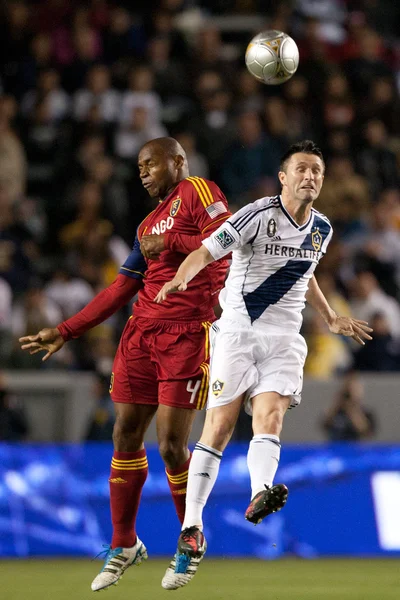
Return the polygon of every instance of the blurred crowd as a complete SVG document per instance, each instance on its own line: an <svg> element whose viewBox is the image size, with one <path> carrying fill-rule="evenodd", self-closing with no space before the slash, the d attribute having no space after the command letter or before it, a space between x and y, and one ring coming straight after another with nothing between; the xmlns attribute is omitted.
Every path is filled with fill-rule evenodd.
<svg viewBox="0 0 400 600"><path fill-rule="evenodd" d="M1 4L0 129L0 363L9 368L43 368L90 369L106 376L110 371L116 344L130 307L76 341L71 342L45 364L19 350L18 337L54 325L81 309L98 291L113 281L133 242L137 225L153 207L138 177L136 163L139 147L154 137L173 135L187 151L191 173L215 180L225 192L233 211L257 197L279 193L277 174L280 156L293 141L310 137L322 147L327 166L324 186L316 207L332 221L336 234L316 276L334 310L368 320L374 328L374 340L358 351L346 340L330 335L325 325L313 311L305 311L304 332L310 349L305 373L323 379L345 370L400 371L400 199L399 187L400 137L399 99L400 77L400 10L393 0L161 0L152 2L120 0L36 0L11 0ZM300 66L295 76L282 86L262 86L244 69L244 51L251 37L263 29L280 29L292 35L300 48Z"/></svg>

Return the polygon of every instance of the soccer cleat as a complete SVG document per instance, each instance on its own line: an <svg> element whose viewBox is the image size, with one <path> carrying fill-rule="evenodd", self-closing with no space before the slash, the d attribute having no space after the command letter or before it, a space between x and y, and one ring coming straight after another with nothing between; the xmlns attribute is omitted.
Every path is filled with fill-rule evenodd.
<svg viewBox="0 0 400 600"><path fill-rule="evenodd" d="M197 571L199 565L206 551L207 545L204 535L200 529L196 527L189 527L182 531L178 540L178 544L177 551L172 560L162 580L162 588L169 590L173 590L185 586L193 578Z"/></svg>
<svg viewBox="0 0 400 600"><path fill-rule="evenodd" d="M283 484L278 484L271 487L265 486L266 490L257 493L251 501L245 513L245 517L250 523L258 524L267 516L280 510L286 503L288 495L288 488Z"/></svg>
<svg viewBox="0 0 400 600"><path fill-rule="evenodd" d="M142 560L146 560L148 556L146 548L137 536L136 544L130 548L124 548L120 547L113 549L109 546L107 546L105 562L102 569L92 582L91 587L92 591L99 591L107 588L112 585L116 585L128 567L141 564Z"/></svg>

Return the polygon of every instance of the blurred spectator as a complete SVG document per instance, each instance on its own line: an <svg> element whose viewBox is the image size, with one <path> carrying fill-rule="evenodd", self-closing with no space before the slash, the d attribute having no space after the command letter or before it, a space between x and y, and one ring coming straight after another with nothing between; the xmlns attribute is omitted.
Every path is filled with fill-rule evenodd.
<svg viewBox="0 0 400 600"><path fill-rule="evenodd" d="M35 243L33 236L25 226L19 222L16 216L16 211L11 198L8 192L5 188L0 188L0 277L4 278L11 287L14 293L18 293L23 291L27 288L29 279L33 272L33 263L38 257L38 249Z"/></svg>
<svg viewBox="0 0 400 600"><path fill-rule="evenodd" d="M161 118L161 101L159 96L154 90L154 75L151 69L145 66L141 66L131 70L128 77L128 90L122 94L120 120L122 124L131 124L134 109L140 108L147 111L148 116L149 126L158 126Z"/></svg>
<svg viewBox="0 0 400 600"><path fill-rule="evenodd" d="M185 150L188 162L190 174L204 178L209 178L209 170L207 160L202 154L197 151L196 144L196 137L188 131L175 135L175 137Z"/></svg>
<svg viewBox="0 0 400 600"><path fill-rule="evenodd" d="M363 395L363 387L358 375L351 371L345 378L341 389L331 408L328 411L322 423L322 425L330 441L357 441L370 438L376 433L376 420L373 412L362 405Z"/></svg>
<svg viewBox="0 0 400 600"><path fill-rule="evenodd" d="M28 164L28 194L37 195L45 199L50 203L55 200L55 188L58 177L62 175L66 158L67 158L69 140L67 136L67 131L59 124L52 119L50 100L47 96L38 100L25 127L21 136L25 147Z"/></svg>
<svg viewBox="0 0 400 600"><path fill-rule="evenodd" d="M104 35L104 54L110 64L117 63L132 56L142 56L145 50L146 38L144 27L139 18L131 15L125 7L120 5L111 7L108 27L106 29Z"/></svg>
<svg viewBox="0 0 400 600"><path fill-rule="evenodd" d="M137 105L131 109L131 116L130 120L123 124L117 132L115 136L115 154L122 159L127 160L136 160L138 154L141 147L147 142L152 139L168 135L167 130L160 124L151 117L150 110L144 106Z"/></svg>
<svg viewBox="0 0 400 600"><path fill-rule="evenodd" d="M0 54L1 58L0 67L0 72L3 82L5 92L14 95L19 98L21 94L25 90L22 78L23 71L21 67L25 58L28 53L31 32L30 13L30 8L24 0L16 0L12 2L3 3L1 8L2 18L0 25Z"/></svg>
<svg viewBox="0 0 400 600"><path fill-rule="evenodd" d="M11 287L6 280L0 277L0 363L4 366L8 366L9 359L12 348L12 342L11 319L12 311L13 293Z"/></svg>
<svg viewBox="0 0 400 600"><path fill-rule="evenodd" d="M371 317L370 325L373 329L373 339L367 344L354 353L354 368L359 371L370 371L391 372L395 371L400 373L400 337L395 338L392 333L387 317L382 313L378 312Z"/></svg>
<svg viewBox="0 0 400 600"><path fill-rule="evenodd" d="M29 430L27 419L23 411L16 404L16 403L7 387L7 382L5 376L0 373L0 441L11 442L21 441L25 439Z"/></svg>
<svg viewBox="0 0 400 600"><path fill-rule="evenodd" d="M33 368L41 366L41 357L31 355L20 352L18 340L21 336L27 335L32 331L40 331L42 328L51 326L52 323L58 323L62 321L62 313L56 303L45 295L42 282L34 277L28 283L28 287L23 297L16 301L13 308L11 320L14 347L13 366L23 368ZM68 349L66 354L64 351L57 361L58 364L62 363L69 351Z"/></svg>
<svg viewBox="0 0 400 600"><path fill-rule="evenodd" d="M40 72L37 80L36 89L29 91L23 98L21 104L21 112L25 117L32 113L39 101L46 99L49 111L49 117L51 121L58 121L67 118L70 106L70 99L68 95L60 86L60 77L58 72L53 68L49 68Z"/></svg>
<svg viewBox="0 0 400 600"><path fill-rule="evenodd" d="M55 272L49 282L45 285L44 290L45 296L53 302L57 304L62 313L62 320L65 320L80 311L93 298L94 294L92 287L84 279L73 276L67 266L63 267L62 264Z"/></svg>
<svg viewBox="0 0 400 600"><path fill-rule="evenodd" d="M108 376L98 375L95 385L96 406L93 414L85 437L86 441L111 441L114 423L115 419L113 403L109 393L110 377Z"/></svg>
<svg viewBox="0 0 400 600"><path fill-rule="evenodd" d="M88 71L86 79L86 87L76 92L74 96L73 105L73 110L74 118L79 121L85 120L91 107L96 106L98 107L101 119L107 122L112 122L116 121L119 115L120 107L120 98L118 92L111 87L110 74L109 69L104 65L95 65Z"/></svg>
<svg viewBox="0 0 400 600"><path fill-rule="evenodd" d="M343 239L343 243L347 260L350 259L350 264L364 264L375 274L385 291L393 296L398 295L400 288L400 238L396 220L396 215L400 207L400 195L398 190L389 189L382 192L378 201L369 212L368 222L366 219L363 227L348 233L347 237Z"/></svg>
<svg viewBox="0 0 400 600"><path fill-rule="evenodd" d="M378 119L383 122L390 136L399 135L400 131L400 125L398 116L400 112L399 99L397 94L394 81L389 77L379 77L372 81L368 96L361 106L362 115L364 120Z"/></svg>
<svg viewBox="0 0 400 600"><path fill-rule="evenodd" d="M345 370L351 365L351 353L346 342L343 338L331 334L327 325L315 310L307 305L304 312L303 331L308 347L308 353L305 365L305 374L316 379L328 379ZM337 288L334 276L327 271L318 271L317 277L320 288L335 312L344 316L351 316L350 305Z"/></svg>
<svg viewBox="0 0 400 600"><path fill-rule="evenodd" d="M12 128L11 123L16 114L17 106L15 100L10 96L0 96L0 187L6 188L11 202L14 202L24 193L26 184L26 156L23 146Z"/></svg>
<svg viewBox="0 0 400 600"><path fill-rule="evenodd" d="M369 190L366 178L356 173L350 155L346 154L335 154L330 158L327 168L322 189L315 207L328 217L334 225L335 233L346 241L348 235L352 235L365 230L364 221L370 208Z"/></svg>
<svg viewBox="0 0 400 600"><path fill-rule="evenodd" d="M225 192L231 201L243 204L250 200L254 200L257 196L272 195L278 191L276 176L279 167L280 149L267 138L263 131L259 115L254 112L246 112L237 118L238 134L236 139L227 151L225 160L222 165L221 178Z"/></svg>
<svg viewBox="0 0 400 600"><path fill-rule="evenodd" d="M359 270L350 284L350 304L352 314L357 314L358 319L370 322L375 314L379 313L386 319L391 336L396 338L400 337L400 306L393 297L387 295L380 287L376 278L370 271Z"/></svg>
<svg viewBox="0 0 400 600"><path fill-rule="evenodd" d="M64 76L63 81L65 89L71 93L84 86L87 74L89 70L95 63L101 59L102 53L101 39L98 33L92 27L83 25L76 28L73 34L73 44L74 56L73 60L64 70Z"/></svg>
<svg viewBox="0 0 400 600"><path fill-rule="evenodd" d="M345 128L350 128L355 117L355 106L349 90L349 84L345 75L342 71L337 71L329 75L325 83L324 89L323 112L324 125L326 129Z"/></svg>
<svg viewBox="0 0 400 600"><path fill-rule="evenodd" d="M199 151L208 157L211 180L220 175L221 162L228 151L228 147L233 141L236 129L230 117L231 101L231 96L220 75L214 71L206 71L197 77L195 84L196 99L200 105L188 122L188 128L197 138Z"/></svg>
<svg viewBox="0 0 400 600"><path fill-rule="evenodd" d="M60 233L60 241L66 253L66 257L69 267L90 283L94 288L98 286L107 287L116 277L119 267L123 263L130 252L129 248L119 236L113 235L113 226L110 221L102 217L102 198L100 186L94 182L86 182L81 186L77 216L75 220L64 227Z"/></svg>
<svg viewBox="0 0 400 600"><path fill-rule="evenodd" d="M357 159L358 170L368 179L371 191L373 196L377 196L381 189L389 187L398 187L399 183L399 176L396 155L388 147L388 135L384 123L376 118L366 123L364 131L364 147L358 152Z"/></svg>
<svg viewBox="0 0 400 600"><path fill-rule="evenodd" d="M347 61L345 65L346 72L354 93L360 100L367 97L372 82L377 78L384 76L390 76L390 69L386 63L382 60L383 52L383 41L377 33L371 29L365 28L359 39L359 49L358 56Z"/></svg>
<svg viewBox="0 0 400 600"><path fill-rule="evenodd" d="M38 76L43 70L50 69L55 66L53 53L52 40L49 34L44 32L40 32L33 37L30 44L30 54L26 55L22 64L21 69L23 76L23 81L24 87L23 92L35 88L36 86Z"/></svg>
<svg viewBox="0 0 400 600"><path fill-rule="evenodd" d="M239 73L235 83L234 108L237 113L251 111L262 112L264 101L264 96L262 95L259 82L256 80L246 68L242 68Z"/></svg>

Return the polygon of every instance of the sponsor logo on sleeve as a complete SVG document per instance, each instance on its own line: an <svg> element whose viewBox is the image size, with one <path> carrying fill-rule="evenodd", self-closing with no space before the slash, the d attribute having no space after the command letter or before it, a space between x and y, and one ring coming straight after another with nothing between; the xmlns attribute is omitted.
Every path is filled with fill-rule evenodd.
<svg viewBox="0 0 400 600"><path fill-rule="evenodd" d="M234 239L230 233L225 229L223 229L214 237L223 249L226 249L233 244L235 240Z"/></svg>

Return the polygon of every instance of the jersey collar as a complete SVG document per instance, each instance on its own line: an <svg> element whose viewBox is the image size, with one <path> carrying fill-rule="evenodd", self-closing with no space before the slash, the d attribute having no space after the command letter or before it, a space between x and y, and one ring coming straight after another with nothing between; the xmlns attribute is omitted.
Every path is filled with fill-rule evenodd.
<svg viewBox="0 0 400 600"><path fill-rule="evenodd" d="M294 228L295 227L298 231L302 231L308 227L311 221L313 214L312 216L312 211L310 211L310 216L307 222L301 226L296 223L296 222L291 216L286 209L283 203L281 196L279 194L278 198L280 205L282 211Z"/></svg>

